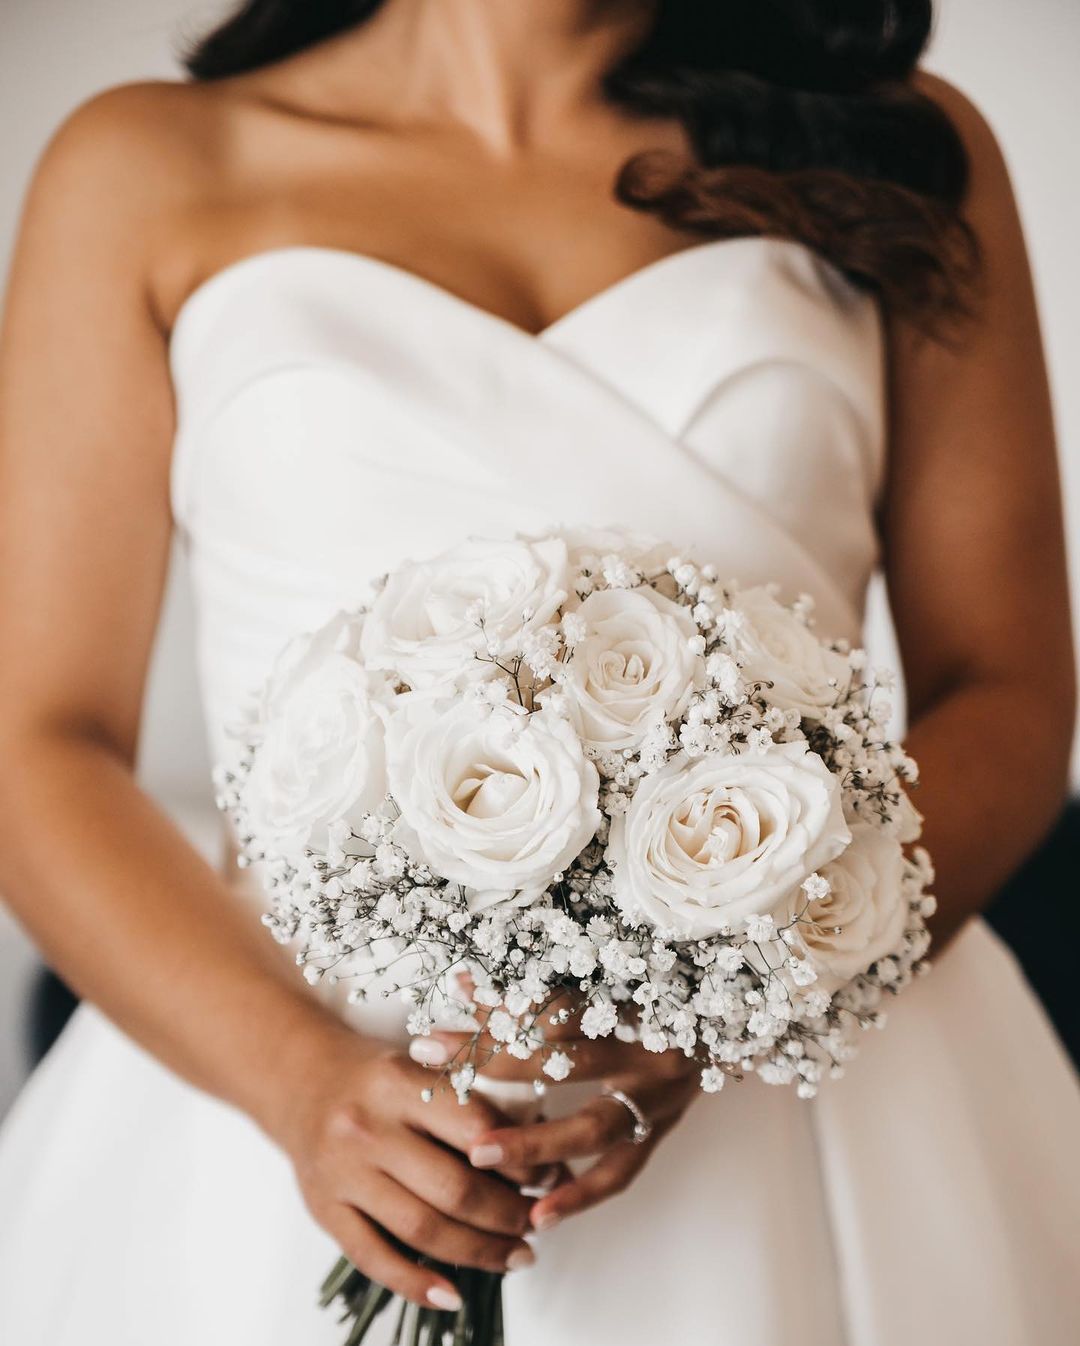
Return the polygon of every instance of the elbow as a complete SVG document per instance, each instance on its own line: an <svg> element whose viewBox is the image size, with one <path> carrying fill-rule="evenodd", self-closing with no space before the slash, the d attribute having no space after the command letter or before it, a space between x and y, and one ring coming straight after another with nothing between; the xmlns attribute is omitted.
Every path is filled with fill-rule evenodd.
<svg viewBox="0 0 1080 1346"><path fill-rule="evenodd" d="M70 717L31 716L24 714L0 718L0 815L17 814L30 782L60 778L86 761L106 758L119 764L133 775L135 767L134 746L119 739L100 724Z"/></svg>

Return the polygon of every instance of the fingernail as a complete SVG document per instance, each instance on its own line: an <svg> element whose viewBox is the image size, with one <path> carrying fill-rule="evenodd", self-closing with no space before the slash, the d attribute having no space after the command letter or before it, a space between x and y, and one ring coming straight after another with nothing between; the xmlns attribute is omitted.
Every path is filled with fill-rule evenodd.
<svg viewBox="0 0 1080 1346"><path fill-rule="evenodd" d="M561 1175L561 1167L556 1164L544 1170L533 1184L522 1186L520 1190L522 1195L527 1197L540 1198L550 1194L558 1182Z"/></svg>
<svg viewBox="0 0 1080 1346"><path fill-rule="evenodd" d="M559 1223L560 1217L558 1213L552 1211L548 1211L533 1217L533 1227L538 1231L542 1231L550 1229Z"/></svg>
<svg viewBox="0 0 1080 1346"><path fill-rule="evenodd" d="M469 1158L473 1166L481 1168L495 1167L504 1161L504 1152L501 1146L492 1144L475 1146L470 1152Z"/></svg>
<svg viewBox="0 0 1080 1346"><path fill-rule="evenodd" d="M427 1293L428 1302L436 1308L449 1312L457 1312L462 1306L462 1299L456 1291L440 1286L433 1286Z"/></svg>
<svg viewBox="0 0 1080 1346"><path fill-rule="evenodd" d="M437 1065L444 1064L447 1059L447 1050L443 1043L437 1039L417 1037L411 1040L408 1048L411 1059L418 1063L426 1065Z"/></svg>
<svg viewBox="0 0 1080 1346"><path fill-rule="evenodd" d="M506 1262L506 1271L511 1272L533 1265L536 1260L536 1255L532 1248L527 1245L522 1245L510 1254Z"/></svg>

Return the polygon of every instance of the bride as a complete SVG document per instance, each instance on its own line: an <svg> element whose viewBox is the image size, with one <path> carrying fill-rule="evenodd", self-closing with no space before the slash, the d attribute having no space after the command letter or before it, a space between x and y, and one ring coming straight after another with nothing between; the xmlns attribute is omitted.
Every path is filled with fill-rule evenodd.
<svg viewBox="0 0 1080 1346"><path fill-rule="evenodd" d="M1050 825L1064 791L1074 701L1053 427L1027 260L1005 168L988 126L957 91L915 68L930 22L928 0L251 0L191 54L192 81L117 88L79 110L48 147L31 190L11 278L2 349L0 540L0 890L85 1004L20 1099L0 1138L0 1339L12 1346L328 1346L343 1334L312 1298L336 1251L411 1300L453 1307L455 1284L404 1253L409 1246L451 1265L506 1269L510 1346L730 1346L1066 1345L1080 1319L1080 1102L1074 1077L1016 968L977 913ZM667 537L731 573L767 576L815 596L822 631L857 639L867 581L881 561L899 631L927 843L938 865L935 970L907 995L849 1073L811 1104L752 1080L708 1100L663 1058L619 1059L618 1084L653 1129L636 1144L632 1109L579 1090L534 1124L514 1126L485 1100L419 1102L445 1042L436 1035L411 1059L397 1007L349 1011L310 992L258 925L258 895L204 863L133 783L141 698L173 527L183 536L197 596L202 687L214 744L285 638L349 603L369 576L470 534L502 534L558 523L618 524ZM593 1049L583 1073L609 1080L615 1060Z"/></svg>

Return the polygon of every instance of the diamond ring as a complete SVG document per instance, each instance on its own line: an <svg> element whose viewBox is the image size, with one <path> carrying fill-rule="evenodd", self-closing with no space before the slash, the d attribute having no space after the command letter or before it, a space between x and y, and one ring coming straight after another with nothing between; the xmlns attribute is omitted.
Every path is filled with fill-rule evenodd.
<svg viewBox="0 0 1080 1346"><path fill-rule="evenodd" d="M607 1098L621 1105L630 1113L634 1123L633 1130L630 1140L634 1145L639 1145L645 1142L650 1136L653 1130L652 1124L645 1115L638 1103L623 1091L615 1088L605 1088L600 1097Z"/></svg>

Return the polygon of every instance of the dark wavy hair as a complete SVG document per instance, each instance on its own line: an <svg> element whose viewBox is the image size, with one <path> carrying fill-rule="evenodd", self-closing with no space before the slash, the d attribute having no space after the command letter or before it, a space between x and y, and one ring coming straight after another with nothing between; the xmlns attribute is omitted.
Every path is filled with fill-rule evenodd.
<svg viewBox="0 0 1080 1346"><path fill-rule="evenodd" d="M942 107L913 87L911 76L931 32L932 0L660 0L648 37L605 76L606 96L637 114L675 118L685 126L696 157L689 168L657 153L638 155L621 167L613 187L625 204L657 215L673 226L713 237L761 234L802 240L843 270L854 282L877 293L887 310L939 335L971 311L979 270L978 242L962 214L970 169L962 141ZM214 80L266 66L365 21L385 0L248 0L186 55L187 70L197 80Z"/></svg>

